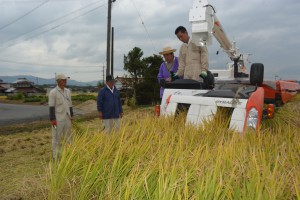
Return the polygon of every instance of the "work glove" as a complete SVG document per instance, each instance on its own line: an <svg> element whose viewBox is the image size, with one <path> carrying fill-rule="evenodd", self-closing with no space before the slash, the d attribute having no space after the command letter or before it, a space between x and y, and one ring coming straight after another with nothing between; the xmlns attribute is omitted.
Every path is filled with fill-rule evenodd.
<svg viewBox="0 0 300 200"><path fill-rule="evenodd" d="M56 127L57 125L57 121L55 120L53 120L50 122L53 127Z"/></svg>
<svg viewBox="0 0 300 200"><path fill-rule="evenodd" d="M172 74L171 79L172 77L172 81L173 81L180 78L179 77L176 73L174 74Z"/></svg>
<svg viewBox="0 0 300 200"><path fill-rule="evenodd" d="M206 71L202 71L199 76L203 79L207 77L207 72Z"/></svg>

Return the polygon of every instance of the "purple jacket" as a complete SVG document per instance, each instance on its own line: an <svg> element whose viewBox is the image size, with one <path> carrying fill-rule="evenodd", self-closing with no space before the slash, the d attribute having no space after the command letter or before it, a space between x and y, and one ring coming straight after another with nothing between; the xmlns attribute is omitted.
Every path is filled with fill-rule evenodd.
<svg viewBox="0 0 300 200"><path fill-rule="evenodd" d="M171 75L166 66L166 62L163 62L160 67L159 70L158 76L157 76L159 84L161 79L166 79L170 77L171 77ZM174 75L177 72L178 68L178 57L175 56L174 62L172 67L170 71L173 71ZM161 87L160 90L160 98L162 98L164 90L165 89Z"/></svg>

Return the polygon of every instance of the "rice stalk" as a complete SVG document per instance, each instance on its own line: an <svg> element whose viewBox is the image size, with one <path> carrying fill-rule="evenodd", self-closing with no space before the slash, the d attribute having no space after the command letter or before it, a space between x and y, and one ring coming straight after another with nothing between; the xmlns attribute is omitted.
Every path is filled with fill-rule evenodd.
<svg viewBox="0 0 300 200"><path fill-rule="evenodd" d="M228 129L229 120L221 120L222 116L217 116L211 121L204 122L202 127L196 127L189 125L185 125L185 116L179 115L175 118L155 118L150 114L142 112L123 118L120 132L109 134L99 133L98 128L91 125L84 133L75 137L72 145L64 148L60 162L50 164L48 171L48 199L55 199L299 199L300 153L298 121L289 119L295 115L286 114L287 119L280 123L276 121L266 125L257 134L250 131L243 136L233 131ZM291 112L292 106L282 107L282 113Z"/></svg>

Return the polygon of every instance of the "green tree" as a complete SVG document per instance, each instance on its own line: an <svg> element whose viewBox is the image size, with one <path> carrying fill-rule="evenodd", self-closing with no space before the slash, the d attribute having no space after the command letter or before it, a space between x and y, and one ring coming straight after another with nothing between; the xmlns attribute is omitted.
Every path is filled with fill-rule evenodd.
<svg viewBox="0 0 300 200"><path fill-rule="evenodd" d="M160 66L163 61L162 57L158 55L153 54L153 56L150 56L143 59L143 60L146 64L146 68L143 72L143 77L148 80L146 81L153 80L151 81L155 80L155 82L156 82L159 69Z"/></svg>
<svg viewBox="0 0 300 200"><path fill-rule="evenodd" d="M146 67L146 63L142 60L143 52L139 47L135 47L128 53L127 57L125 54L124 57L124 70L128 71L130 75L130 77L134 79L133 85L134 83L134 87L135 89L138 82L138 78L142 78L143 72L144 71Z"/></svg>
<svg viewBox="0 0 300 200"><path fill-rule="evenodd" d="M106 85L102 82L104 81L98 81L97 86L99 88L101 88L105 86Z"/></svg>
<svg viewBox="0 0 300 200"><path fill-rule="evenodd" d="M155 55L144 58L144 62L145 62L147 67L146 68L143 72L143 87L146 89L140 89L145 93L141 95L147 98L150 102L147 103L157 103L155 102L159 101L159 90L160 86L158 82L157 77L159 69L160 66L163 61L162 57L154 54Z"/></svg>
<svg viewBox="0 0 300 200"><path fill-rule="evenodd" d="M159 100L159 85L157 80L157 76L158 72L160 66L163 61L161 56L155 55L143 58L143 51L139 47L135 47L126 55L124 55L124 70L129 71L129 77L133 79L132 83L133 89L134 87L133 95L136 100L138 104L145 104L154 103Z"/></svg>

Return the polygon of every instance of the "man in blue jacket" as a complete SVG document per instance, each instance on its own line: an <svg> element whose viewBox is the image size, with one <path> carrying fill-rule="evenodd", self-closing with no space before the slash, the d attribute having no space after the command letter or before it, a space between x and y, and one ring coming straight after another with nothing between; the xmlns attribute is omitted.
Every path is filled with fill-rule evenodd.
<svg viewBox="0 0 300 200"><path fill-rule="evenodd" d="M99 91L97 99L97 107L99 114L99 118L102 119L102 124L106 133L110 133L113 129L117 132L120 126L120 118L122 118L123 114L122 106L119 92L114 85L115 85L115 80L112 75L108 75L106 78L106 86L105 86Z"/></svg>

